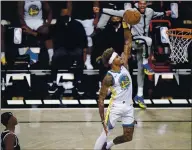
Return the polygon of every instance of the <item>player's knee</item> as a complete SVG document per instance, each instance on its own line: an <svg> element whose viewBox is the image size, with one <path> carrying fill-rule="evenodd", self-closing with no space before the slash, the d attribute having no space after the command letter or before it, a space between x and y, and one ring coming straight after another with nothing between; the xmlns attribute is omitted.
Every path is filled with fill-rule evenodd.
<svg viewBox="0 0 192 150"><path fill-rule="evenodd" d="M50 39L49 31L49 27L47 26L42 26L38 28L37 33L38 31L38 36L41 40L45 41Z"/></svg>
<svg viewBox="0 0 192 150"><path fill-rule="evenodd" d="M38 28L37 31L38 33L45 36L48 35L49 31L49 27L47 26L42 26Z"/></svg>

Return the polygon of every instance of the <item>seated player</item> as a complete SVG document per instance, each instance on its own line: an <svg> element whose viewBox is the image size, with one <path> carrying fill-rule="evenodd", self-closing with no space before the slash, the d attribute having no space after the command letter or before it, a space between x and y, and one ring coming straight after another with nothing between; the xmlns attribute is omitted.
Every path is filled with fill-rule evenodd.
<svg viewBox="0 0 192 150"><path fill-rule="evenodd" d="M49 38L48 36L49 32L49 27L51 23L52 19L52 11L47 1L32 1L28 0L30 1L22 1L18 2L18 11L22 28L25 33L33 36L38 37L42 40L45 41L46 48L48 49L49 58L49 62L53 61L52 60L53 52L53 47L52 42ZM42 19L45 12L47 15L47 21Z"/></svg>

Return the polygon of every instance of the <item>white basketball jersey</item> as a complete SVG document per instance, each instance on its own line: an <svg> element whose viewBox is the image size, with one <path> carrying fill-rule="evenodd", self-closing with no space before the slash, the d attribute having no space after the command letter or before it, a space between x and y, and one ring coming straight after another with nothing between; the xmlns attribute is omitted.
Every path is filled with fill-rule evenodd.
<svg viewBox="0 0 192 150"><path fill-rule="evenodd" d="M24 10L24 18L25 20L34 19L42 19L42 2L40 1L35 0L33 1L27 0L25 1Z"/></svg>
<svg viewBox="0 0 192 150"><path fill-rule="evenodd" d="M132 80L130 75L127 69L123 66L121 66L121 68L120 72L118 72L108 71L108 74L111 74L113 78L114 81L112 82L114 83L113 86L110 87L112 93L111 98L112 103L122 103L124 100L126 104L131 104L133 103L132 98Z"/></svg>

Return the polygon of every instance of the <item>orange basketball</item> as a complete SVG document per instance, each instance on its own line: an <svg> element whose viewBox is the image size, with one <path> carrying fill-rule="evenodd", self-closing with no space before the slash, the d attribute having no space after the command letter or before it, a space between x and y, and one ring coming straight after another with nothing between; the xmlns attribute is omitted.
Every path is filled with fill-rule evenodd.
<svg viewBox="0 0 192 150"><path fill-rule="evenodd" d="M124 14L123 18L125 22L131 25L133 25L138 24L141 18L141 15L139 11L135 10L127 10Z"/></svg>

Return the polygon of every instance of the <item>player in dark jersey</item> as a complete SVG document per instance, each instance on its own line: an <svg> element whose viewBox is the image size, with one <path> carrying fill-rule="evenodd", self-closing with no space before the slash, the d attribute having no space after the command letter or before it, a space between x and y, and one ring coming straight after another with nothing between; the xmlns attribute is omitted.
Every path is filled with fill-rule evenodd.
<svg viewBox="0 0 192 150"><path fill-rule="evenodd" d="M2 114L1 115L1 122L6 128L1 134L1 150L20 150L20 146L18 138L15 134L15 126L17 125L17 121L16 116L15 118L11 112L6 112Z"/></svg>

